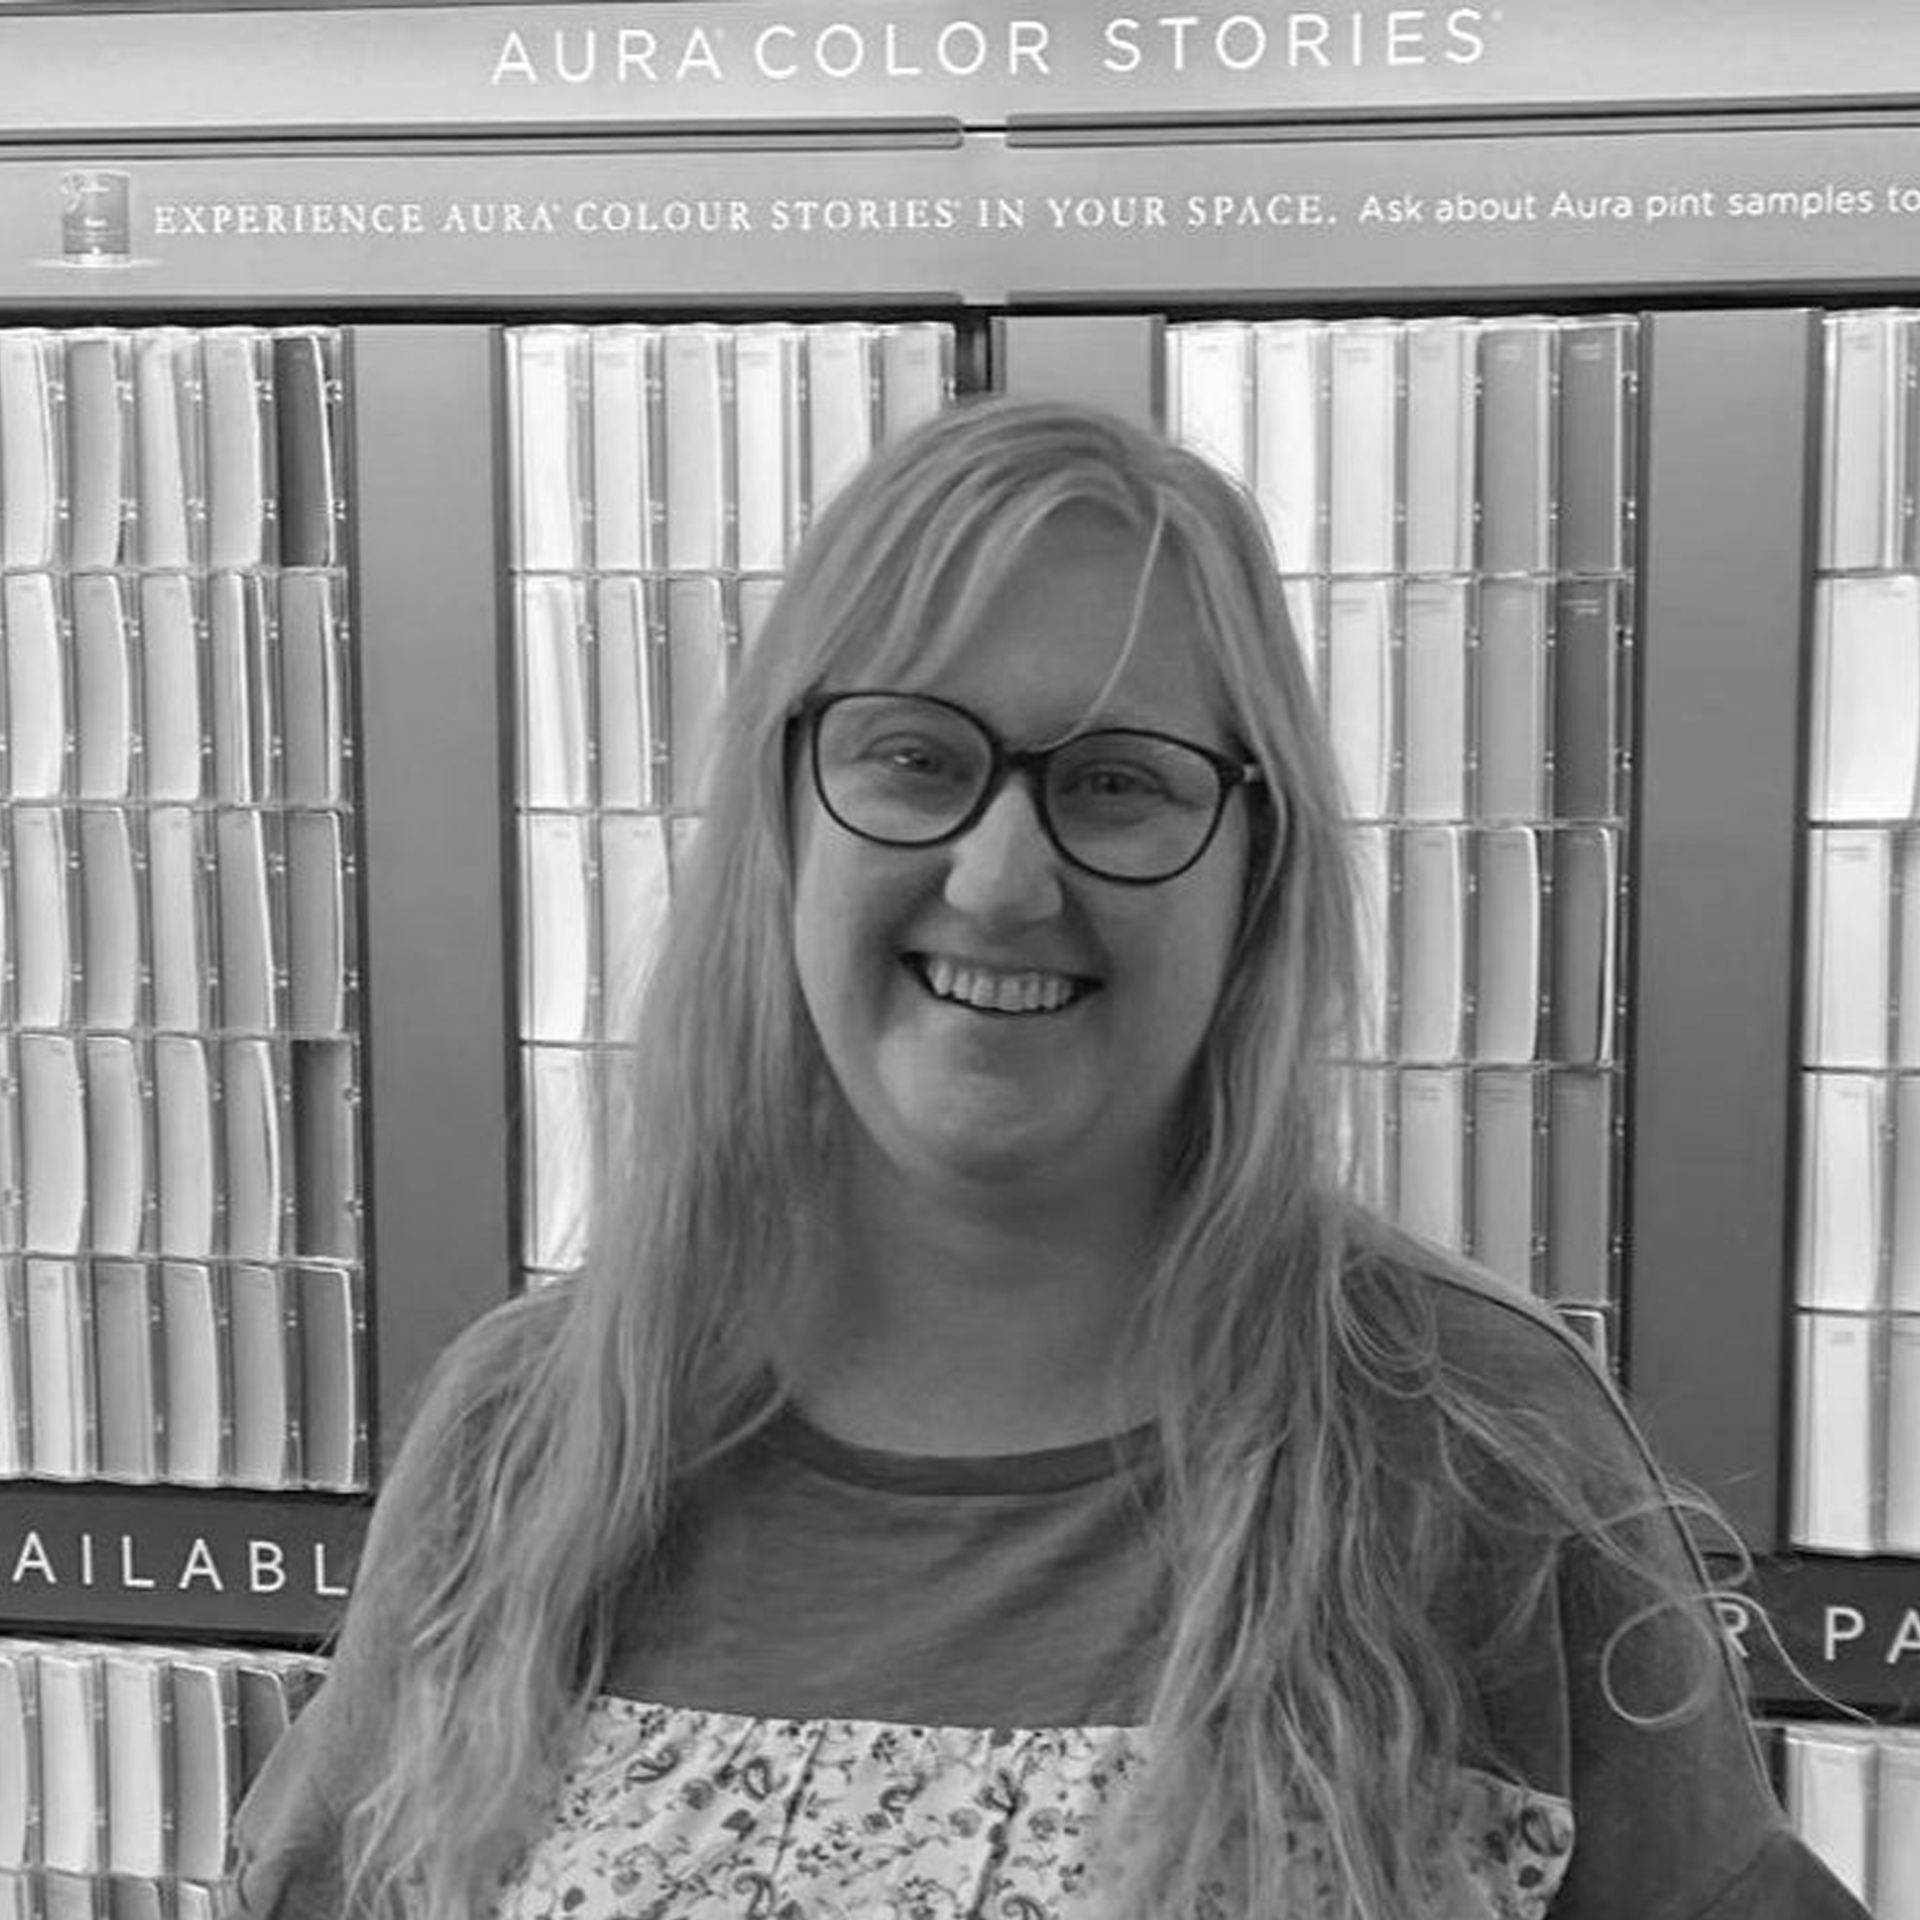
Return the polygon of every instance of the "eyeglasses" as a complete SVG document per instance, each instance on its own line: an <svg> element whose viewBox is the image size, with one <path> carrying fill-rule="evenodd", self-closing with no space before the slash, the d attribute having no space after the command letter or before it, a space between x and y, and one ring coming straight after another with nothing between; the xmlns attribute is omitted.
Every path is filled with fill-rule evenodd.
<svg viewBox="0 0 1920 1920"><path fill-rule="evenodd" d="M810 756L815 789L828 814L845 829L871 842L896 847L930 847L958 837L979 821L1009 774L1028 775L1039 820L1060 855L1074 867L1109 881L1143 885L1170 880L1197 862L1213 838L1233 789L1262 782L1260 769L1179 738L1144 729L1110 728L1080 733L1045 749L1013 749L967 709L935 696L849 690L813 697L796 716L811 729Z"/></svg>

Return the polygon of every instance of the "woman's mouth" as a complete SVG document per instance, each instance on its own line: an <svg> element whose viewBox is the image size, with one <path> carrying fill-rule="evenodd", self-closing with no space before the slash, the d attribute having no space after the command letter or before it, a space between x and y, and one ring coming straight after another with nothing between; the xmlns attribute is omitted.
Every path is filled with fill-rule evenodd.
<svg viewBox="0 0 1920 1920"><path fill-rule="evenodd" d="M1059 1012L1094 990L1097 982L1042 969L1002 969L931 954L909 954L906 962L928 992L937 998L987 1013L1021 1015Z"/></svg>

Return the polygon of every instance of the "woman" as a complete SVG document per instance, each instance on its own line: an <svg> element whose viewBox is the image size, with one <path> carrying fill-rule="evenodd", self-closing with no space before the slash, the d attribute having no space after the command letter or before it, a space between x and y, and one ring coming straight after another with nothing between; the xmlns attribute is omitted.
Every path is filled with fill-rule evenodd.
<svg viewBox="0 0 1920 1920"><path fill-rule="evenodd" d="M1340 1074L1357 963L1335 780L1256 515L1199 460L1098 414L993 401L924 427L853 480L811 534L728 707L698 852L638 1017L609 1214L585 1281L499 1309L447 1356L382 1499L332 1679L257 1786L242 1823L242 1913L894 1916L1578 1916L1844 1916L1860 1911L1780 1826L1668 1500L1606 1385L1544 1314L1396 1237L1348 1198Z"/></svg>

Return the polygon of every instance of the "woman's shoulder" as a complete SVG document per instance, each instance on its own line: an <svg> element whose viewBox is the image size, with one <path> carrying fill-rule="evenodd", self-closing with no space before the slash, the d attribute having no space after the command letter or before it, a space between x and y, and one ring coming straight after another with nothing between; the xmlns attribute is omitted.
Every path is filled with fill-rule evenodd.
<svg viewBox="0 0 1920 1920"><path fill-rule="evenodd" d="M1546 1304L1497 1275L1387 1228L1363 1246L1355 1261L1356 1297L1397 1328L1396 1343L1417 1348L1441 1391L1464 1394L1496 1418L1537 1434L1563 1456L1587 1460L1637 1480L1652 1470L1652 1459L1615 1383L1594 1351Z"/></svg>

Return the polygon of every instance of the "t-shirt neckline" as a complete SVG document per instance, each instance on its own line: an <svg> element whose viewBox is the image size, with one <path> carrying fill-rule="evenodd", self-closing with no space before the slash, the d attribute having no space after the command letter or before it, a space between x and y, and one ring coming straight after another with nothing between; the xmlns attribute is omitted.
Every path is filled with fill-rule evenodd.
<svg viewBox="0 0 1920 1920"><path fill-rule="evenodd" d="M860 1487L915 1494L964 1495L1032 1494L1066 1490L1104 1480L1144 1462L1155 1451L1156 1432L1151 1422L1110 1435L1034 1451L980 1455L949 1455L905 1453L856 1444L828 1434L790 1404L773 1420L766 1435L778 1451L833 1480Z"/></svg>

